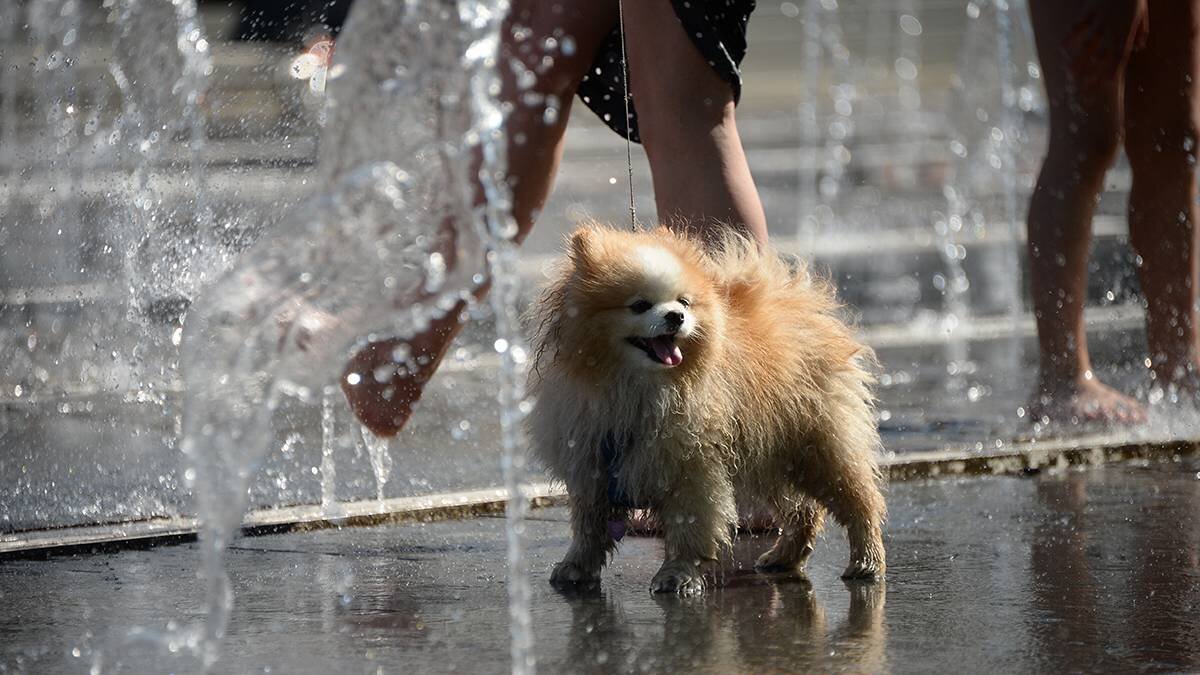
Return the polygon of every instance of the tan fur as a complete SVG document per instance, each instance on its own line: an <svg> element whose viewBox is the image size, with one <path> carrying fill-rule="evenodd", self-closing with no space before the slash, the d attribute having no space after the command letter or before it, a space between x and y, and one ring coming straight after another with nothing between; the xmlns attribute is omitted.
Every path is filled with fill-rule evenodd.
<svg viewBox="0 0 1200 675"><path fill-rule="evenodd" d="M796 569L806 561L827 512L847 528L852 550L846 577L882 577L885 567L881 528L886 512L877 460L880 443L872 409L871 377L865 368L874 358L838 317L838 306L829 283L812 278L806 269L790 270L771 250L760 253L752 243L732 235L705 252L695 241L666 229L634 234L589 224L572 235L568 256L532 310L536 356L530 384L538 402L527 424L535 454L569 490L574 541L551 579L556 582L595 581L614 546L607 533L606 521L627 515L608 501L608 469L600 449L606 434L617 440L620 460L617 481L623 493L650 506L664 529L667 560L652 582L652 590L691 593L703 589L703 565L729 546L740 502L765 504L773 509L782 527L779 541L758 561L761 569ZM626 344L620 330L632 321L629 298L654 293L653 302L687 298L695 330L677 341L684 361L669 368ZM683 270L671 289L664 289L631 252L640 246L659 246L677 257Z"/></svg>

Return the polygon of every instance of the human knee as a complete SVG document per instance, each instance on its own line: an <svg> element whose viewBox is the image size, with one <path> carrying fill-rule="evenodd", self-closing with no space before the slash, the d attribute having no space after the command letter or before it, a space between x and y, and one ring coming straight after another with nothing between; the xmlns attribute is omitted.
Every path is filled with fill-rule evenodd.
<svg viewBox="0 0 1200 675"><path fill-rule="evenodd" d="M1151 183L1162 186L1172 186L1181 179L1193 182L1197 157L1197 145L1200 140L1200 126L1194 117L1182 114L1171 120L1161 120L1154 123L1133 126L1127 131L1126 152L1136 181L1141 177L1143 184Z"/></svg>
<svg viewBox="0 0 1200 675"><path fill-rule="evenodd" d="M1050 154L1057 154L1077 165L1078 169L1083 173L1104 172L1111 166L1120 148L1122 140L1122 132L1115 120L1106 120L1095 119L1084 121L1077 121L1051 129Z"/></svg>

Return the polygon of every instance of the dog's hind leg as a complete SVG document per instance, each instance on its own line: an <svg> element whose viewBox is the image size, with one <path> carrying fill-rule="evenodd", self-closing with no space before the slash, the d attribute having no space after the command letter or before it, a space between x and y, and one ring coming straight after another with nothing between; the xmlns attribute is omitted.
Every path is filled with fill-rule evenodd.
<svg viewBox="0 0 1200 675"><path fill-rule="evenodd" d="M879 445L877 427L870 408L858 387L852 385L842 390L842 396L833 398L822 427L812 436L812 445L805 454L802 469L796 477L798 487L825 507L836 520L846 528L850 546L850 560L842 578L883 578L886 566L885 553L882 538L882 526L886 516L886 505L881 488L881 476L877 460Z"/></svg>
<svg viewBox="0 0 1200 675"><path fill-rule="evenodd" d="M775 505L781 522L781 532L773 547L757 559L755 570L768 573L797 571L801 570L814 549L817 536L823 529L826 511L822 505L813 499L803 496L794 496L785 499Z"/></svg>
<svg viewBox="0 0 1200 675"><path fill-rule="evenodd" d="M824 470L808 472L803 486L806 492L822 503L839 523L846 527L850 548L850 560L842 578L882 578L886 568L885 552L882 539L882 525L886 515L886 506L880 489L874 464L867 465L850 461L840 461L835 450L827 461L835 467L827 466Z"/></svg>
<svg viewBox="0 0 1200 675"><path fill-rule="evenodd" d="M841 577L846 578L880 578L884 575L886 564L882 535L882 525L886 515L886 507L881 490L875 462L855 461L854 457L847 457L838 449L827 449L819 452L822 458L808 463L802 483L803 489L826 507L836 520L846 528L850 547L850 562Z"/></svg>

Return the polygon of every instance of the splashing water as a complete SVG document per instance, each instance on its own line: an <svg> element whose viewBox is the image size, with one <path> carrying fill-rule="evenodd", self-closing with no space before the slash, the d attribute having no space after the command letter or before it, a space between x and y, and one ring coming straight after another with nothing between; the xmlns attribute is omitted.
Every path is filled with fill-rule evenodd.
<svg viewBox="0 0 1200 675"><path fill-rule="evenodd" d="M526 455L520 431L520 420L532 408L525 396L524 367L528 353L522 342L517 306L520 288L516 267L516 225L511 215L511 194L505 176L507 161L502 109L495 98L501 86L496 67L501 33L509 7L507 0L497 0L492 3L461 7L463 19L477 37L465 58L471 73L471 93L475 119L474 134L478 134L483 157L478 176L486 198L484 219L493 243L487 257L493 282L490 298L496 325L495 349L501 356L499 391L503 457L502 465L508 497L506 512L506 530L508 546L508 585L512 672L520 674L533 673L536 669L531 625L529 576L524 551L525 515L529 506L526 481Z"/></svg>
<svg viewBox="0 0 1200 675"><path fill-rule="evenodd" d="M328 514L335 511L337 502L336 487L336 464L335 460L336 444L336 424L334 403L337 392L335 388L329 387L323 392L321 403L321 504L323 512Z"/></svg>
<svg viewBox="0 0 1200 675"><path fill-rule="evenodd" d="M850 156L847 144L854 134L854 104L858 95L854 82L849 52L842 40L842 29L836 3L809 0L805 8L805 35L804 39L805 85L812 92L827 90L832 111L822 129L821 101L824 97L810 96L800 108L802 147L821 147L816 181L805 177L801 169L800 214L799 235L810 249L818 233L837 227L838 200L842 195L846 171ZM834 82L823 87L821 71L827 61Z"/></svg>
<svg viewBox="0 0 1200 675"><path fill-rule="evenodd" d="M397 270L419 270L429 252L412 194L414 184L408 173L391 164L371 164L349 175L334 195L316 200L284 223L290 236L283 242L270 237L250 250L235 269L206 292L188 314L184 337L184 368L187 396L183 447L195 469L197 506L204 522L208 573L222 586L219 553L237 529L245 506L247 485L265 454L273 410L284 394L314 401L338 375L362 335L411 335L425 327L430 319L449 308L461 293L447 292L403 309L399 305L418 290L419 273L402 282L395 275ZM218 587L214 596L220 604L210 608L210 639L217 638L228 608ZM325 480L332 480L331 438L326 438ZM324 425L332 423L332 389L323 406Z"/></svg>
<svg viewBox="0 0 1200 675"><path fill-rule="evenodd" d="M145 322L147 318L174 320L212 274L226 268L232 255L214 236L214 218L206 196L206 168L202 160L205 143L203 108L213 67L207 40L198 19L194 0L147 2L123 0L116 7L113 56L108 68L121 94L123 109L114 131L120 137L123 162L133 167L133 196L128 202L130 220L121 235L120 248L125 251L124 272L129 288L130 320ZM188 201L170 204L161 190L165 172L178 173L182 165L187 167L185 182ZM174 31L175 39L146 44L145 35ZM163 82L162 72L175 76L174 81ZM173 151L179 146L186 146L186 156Z"/></svg>
<svg viewBox="0 0 1200 675"><path fill-rule="evenodd" d="M293 210L274 231L244 253L236 266L207 288L188 314L183 341L186 406L183 449L191 466L202 527L204 569L209 585L209 604L204 636L204 662L213 664L233 600L222 564L224 549L238 530L246 503L248 483L267 452L274 410L285 395L322 405L324 420L332 421L331 395L349 357L369 340L413 336L450 311L458 311L492 272L499 344L507 345L502 387L505 464L511 499L509 530L514 627L514 671L533 670L528 627L528 593L521 553L523 458L517 430L523 393L519 373L523 353L516 327L513 225L504 173L506 161L496 66L500 27L507 11L507 2L416 3L375 0L357 4L338 47L338 62L331 71L328 127L323 138L319 171L324 193ZM373 458L381 488L386 479L385 460Z"/></svg>
<svg viewBox="0 0 1200 675"><path fill-rule="evenodd" d="M381 502L385 499L385 488L390 476L393 466L393 460L390 453L390 439L375 436L365 427L359 426L362 440L367 449L375 478L376 482L376 488L377 500Z"/></svg>
<svg viewBox="0 0 1200 675"><path fill-rule="evenodd" d="M468 22L480 35L477 45L497 41L485 50L470 50L467 55L472 69L471 88L477 123L483 151L479 177L486 196L485 220L493 242L488 258L494 285L490 298L496 325L496 350L501 356L499 391L503 456L503 470L508 497L506 512L506 530L508 546L508 584L512 671L519 674L534 673L536 668L533 646L529 577L524 551L525 515L529 506L526 481L526 456L519 423L532 406L525 398L524 367L528 353L522 342L517 306L520 289L516 265L516 225L511 215L511 194L504 174L507 168L506 141L502 124L503 115L494 95L501 89L496 67L500 32L510 4L505 0L497 0L492 7L477 5Z"/></svg>
<svg viewBox="0 0 1200 675"><path fill-rule="evenodd" d="M1022 316L1023 296L1019 275L1015 271L1020 269L1020 236L1021 226L1019 222L1016 156L1017 136L1020 132L1020 121L1018 117L1018 98L1013 71L1016 66L1012 54L1014 26L1013 16L1021 0L998 0L997 62L1000 73L1000 120L1002 132L999 139L1004 193L1003 217L1011 244L1004 248L1002 265L1013 272L1001 287L1010 308L1009 313L1012 329L1009 350L1009 367L1019 368L1022 361L1022 344L1020 337L1019 324ZM1027 16L1027 12L1021 11L1020 16Z"/></svg>
<svg viewBox="0 0 1200 675"><path fill-rule="evenodd" d="M948 116L950 161L943 189L946 211L935 218L935 231L945 272L943 323L949 338L946 344L948 364L953 370L950 387L966 385L961 375L972 370L963 338L956 338L952 330L980 316L1003 313L1009 325L1004 370L1015 371L1023 361L1022 342L1025 303L1020 270L1024 231L1019 204L1021 189L1031 187L1034 158L1022 156L1022 142L1029 126L1021 115L1035 113L1040 106L1036 68L1022 66L1018 56L1032 54L1031 26L1019 18L1026 14L1023 1L991 0L985 3L967 3L968 25L954 81L952 106ZM975 247L973 270L981 273L974 302L968 291L972 284L966 273L966 243L991 240L991 246ZM978 59L980 53L989 54L992 58Z"/></svg>
<svg viewBox="0 0 1200 675"><path fill-rule="evenodd" d="M969 342L961 329L971 320L971 310L968 294L970 282L963 265L966 249L956 243L955 237L962 229L967 206L959 190L948 182L942 189L948 207L945 214L935 213L934 230L938 244L937 248L945 273L935 285L943 293L943 311L940 320L940 327L944 341L945 361L949 378L946 386L953 391L964 391L967 386L965 375L970 368L969 359Z"/></svg>

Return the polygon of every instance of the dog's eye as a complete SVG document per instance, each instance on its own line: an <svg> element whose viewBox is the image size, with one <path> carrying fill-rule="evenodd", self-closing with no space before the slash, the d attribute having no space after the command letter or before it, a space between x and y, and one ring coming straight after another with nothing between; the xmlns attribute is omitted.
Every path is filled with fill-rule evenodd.
<svg viewBox="0 0 1200 675"><path fill-rule="evenodd" d="M684 307L686 308L690 306L691 302L688 298L684 297L680 297L677 301Z"/></svg>
<svg viewBox="0 0 1200 675"><path fill-rule="evenodd" d="M636 314L641 314L651 309L653 305L649 302L643 299L640 299L629 305L629 309Z"/></svg>

